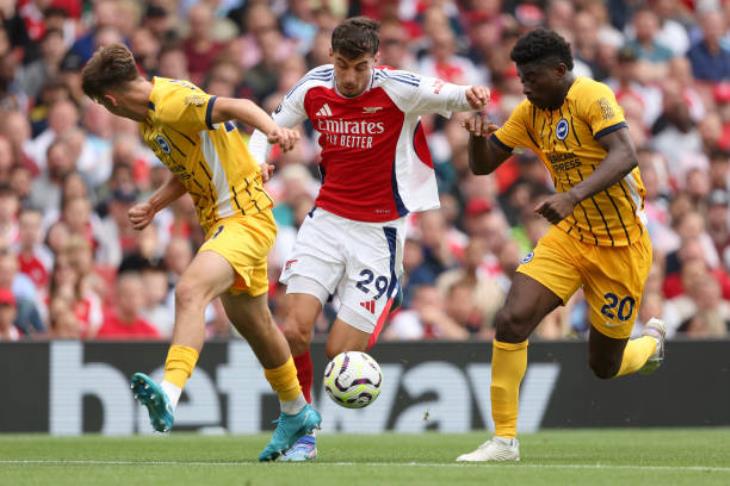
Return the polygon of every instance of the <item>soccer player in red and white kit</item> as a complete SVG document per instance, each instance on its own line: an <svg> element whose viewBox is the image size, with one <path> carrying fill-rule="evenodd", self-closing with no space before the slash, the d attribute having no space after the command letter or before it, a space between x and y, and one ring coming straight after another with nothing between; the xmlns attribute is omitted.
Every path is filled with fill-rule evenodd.
<svg viewBox="0 0 730 486"><path fill-rule="evenodd" d="M377 22L364 17L349 18L334 29L330 54L333 64L320 66L307 73L285 97L272 116L278 126L295 127L308 118L320 135L322 186L313 209L300 228L294 248L279 279L287 286L287 317L282 327L292 350L305 397L311 401L312 365L309 348L315 321L330 296L337 294L339 306L337 317L330 330L326 351L330 358L344 351L363 351L373 344L397 294L401 275L406 214L438 208L439 200L433 167L419 115L434 113L447 117L454 111L481 110L489 101L489 89L479 86L461 86L407 72L377 67L379 39ZM302 461L315 459L317 453L314 436L305 436L278 460ZM265 135L256 131L249 142L250 153L261 163L266 176L272 167L265 165L268 147Z"/></svg>

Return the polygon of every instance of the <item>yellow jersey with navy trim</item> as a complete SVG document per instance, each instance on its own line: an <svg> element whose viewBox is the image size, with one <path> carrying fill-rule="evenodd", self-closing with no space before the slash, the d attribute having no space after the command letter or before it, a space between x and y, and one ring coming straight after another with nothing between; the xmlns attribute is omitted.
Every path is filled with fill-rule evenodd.
<svg viewBox="0 0 730 486"><path fill-rule="evenodd" d="M520 103L503 126L493 134L492 140L510 152L516 147L531 149L539 156L549 171L557 192L565 192L590 176L606 156L607 152L598 141L601 137L627 126L624 117L623 112L610 88L604 84L585 77L577 77L569 90L562 106L556 110L541 110L527 100ZM638 240L645 230L643 210L645 190L638 167L617 183L578 204L572 214L561 221L557 226L582 242L602 246L627 246Z"/></svg>
<svg viewBox="0 0 730 486"><path fill-rule="evenodd" d="M232 122L213 124L211 118L216 96L211 96L193 84L187 81L155 77L149 101L147 119L139 124L143 139L156 155L182 183L194 201L200 224L206 232L219 220L233 216L260 212L272 206L272 200L264 189L259 166L250 154L242 136Z"/></svg>

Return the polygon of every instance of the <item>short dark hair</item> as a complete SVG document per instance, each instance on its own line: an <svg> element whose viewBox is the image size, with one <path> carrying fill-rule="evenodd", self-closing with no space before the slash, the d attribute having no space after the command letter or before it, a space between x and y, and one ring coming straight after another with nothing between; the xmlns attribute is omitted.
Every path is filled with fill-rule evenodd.
<svg viewBox="0 0 730 486"><path fill-rule="evenodd" d="M126 83L136 80L140 75L137 69L134 57L130 50L122 44L112 44L98 50L86 64L82 71L82 89L87 96L97 101L106 91L120 87Z"/></svg>
<svg viewBox="0 0 730 486"><path fill-rule="evenodd" d="M379 37L378 32L380 26L378 22L367 17L360 16L347 19L336 27L332 34L331 42L333 52L341 54L349 59L355 59L365 54L375 55L378 51L379 47Z"/></svg>
<svg viewBox="0 0 730 486"><path fill-rule="evenodd" d="M523 65L538 61L552 62L556 57L559 62L563 62L570 71L574 66L570 45L565 39L555 32L550 30L540 28L532 31L518 39L511 52L510 58L518 65Z"/></svg>

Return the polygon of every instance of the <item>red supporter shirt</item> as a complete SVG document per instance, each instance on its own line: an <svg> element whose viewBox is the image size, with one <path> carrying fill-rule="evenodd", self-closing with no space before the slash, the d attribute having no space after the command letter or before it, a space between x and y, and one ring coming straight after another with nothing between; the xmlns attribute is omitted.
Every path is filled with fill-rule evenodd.
<svg viewBox="0 0 730 486"><path fill-rule="evenodd" d="M139 318L132 323L123 323L116 315L112 315L107 318L97 334L97 339L160 339L159 333L153 326L143 319Z"/></svg>

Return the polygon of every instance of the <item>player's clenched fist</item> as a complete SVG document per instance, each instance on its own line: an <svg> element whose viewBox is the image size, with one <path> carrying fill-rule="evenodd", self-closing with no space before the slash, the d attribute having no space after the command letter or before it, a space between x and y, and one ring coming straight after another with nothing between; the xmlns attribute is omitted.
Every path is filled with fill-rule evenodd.
<svg viewBox="0 0 730 486"><path fill-rule="evenodd" d="M278 144L284 152L286 152L292 149L299 139L299 132L288 128L278 127L273 130L267 135L268 141L271 144Z"/></svg>
<svg viewBox="0 0 730 486"><path fill-rule="evenodd" d="M494 124L487 118L478 114L474 115L462 121L461 124L472 136L479 137L485 137L498 130L498 125Z"/></svg>
<svg viewBox="0 0 730 486"><path fill-rule="evenodd" d="M144 202L135 205L128 210L128 217L134 230L143 230L153 219L155 215L155 211L152 205L148 202Z"/></svg>
<svg viewBox="0 0 730 486"><path fill-rule="evenodd" d="M466 92L466 97L471 107L475 110L480 110L484 108L489 103L490 99L490 90L483 86L471 86Z"/></svg>
<svg viewBox="0 0 730 486"><path fill-rule="evenodd" d="M570 214L572 214L578 202L578 200L572 192L560 192L548 197L535 208L535 212L543 216L552 224L557 224Z"/></svg>

